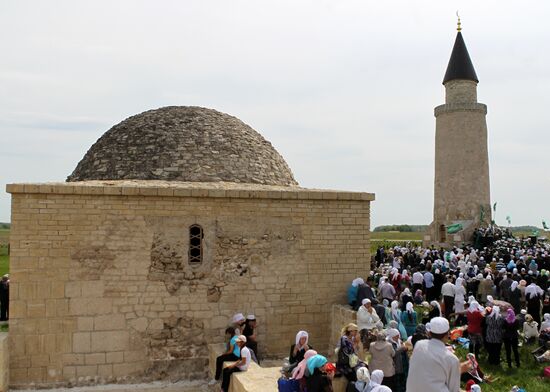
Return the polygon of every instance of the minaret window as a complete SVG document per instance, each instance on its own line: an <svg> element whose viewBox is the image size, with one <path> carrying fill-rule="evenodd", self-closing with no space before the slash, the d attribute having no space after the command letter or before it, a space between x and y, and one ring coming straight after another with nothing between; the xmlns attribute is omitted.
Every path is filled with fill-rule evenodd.
<svg viewBox="0 0 550 392"><path fill-rule="evenodd" d="M189 264L193 265L197 265L202 263L203 244L203 228L199 225L192 225L189 229Z"/></svg>

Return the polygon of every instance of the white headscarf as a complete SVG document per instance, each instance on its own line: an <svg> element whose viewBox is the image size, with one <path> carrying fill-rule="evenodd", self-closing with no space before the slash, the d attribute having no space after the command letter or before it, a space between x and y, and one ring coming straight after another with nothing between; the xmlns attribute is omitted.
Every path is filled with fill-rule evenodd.
<svg viewBox="0 0 550 392"><path fill-rule="evenodd" d="M300 342L301 338L305 337L306 339L306 341L304 345L306 345L308 342L309 335L308 334L306 331L299 331L296 336L295 342L296 346L300 349L302 349L303 346L300 345Z"/></svg>
<svg viewBox="0 0 550 392"><path fill-rule="evenodd" d="M493 303L494 301L493 297L491 295L487 295L487 301L485 302L489 303Z"/></svg>
<svg viewBox="0 0 550 392"><path fill-rule="evenodd" d="M534 283L532 283L526 287L525 292L526 297L529 293L530 296L543 295L544 292L543 291L540 287L533 282Z"/></svg>
<svg viewBox="0 0 550 392"><path fill-rule="evenodd" d="M469 312L481 311L482 308L481 307L478 302L474 300L474 301L471 302L469 306L468 311Z"/></svg>
<svg viewBox="0 0 550 392"><path fill-rule="evenodd" d="M364 280L361 278L359 277L355 279L352 282L352 286L354 287L358 287L360 285L364 284Z"/></svg>
<svg viewBox="0 0 550 392"><path fill-rule="evenodd" d="M500 307L498 305L494 305L496 306L493 306L492 311L490 315L490 317L497 318L500 316Z"/></svg>
<svg viewBox="0 0 550 392"><path fill-rule="evenodd" d="M409 288L406 288L404 289L402 294L405 295L412 296L411 292L410 292Z"/></svg>
<svg viewBox="0 0 550 392"><path fill-rule="evenodd" d="M367 384L370 382L370 375L369 370L365 367L359 367L356 372L357 380L360 381L361 381Z"/></svg>
<svg viewBox="0 0 550 392"><path fill-rule="evenodd" d="M400 336L400 332L397 329L393 328L389 328L387 332L387 336L388 340L392 340L395 336Z"/></svg>
<svg viewBox="0 0 550 392"><path fill-rule="evenodd" d="M543 316L544 321L541 324L541 331L545 330L546 329L550 328L550 315L549 313L545 313Z"/></svg>
<svg viewBox="0 0 550 392"><path fill-rule="evenodd" d="M441 314L441 308L439 302L438 302L434 300L435 301L431 301L430 304L431 305L435 308L436 306L439 310L440 314Z"/></svg>
<svg viewBox="0 0 550 392"><path fill-rule="evenodd" d="M464 279L460 277L458 278L457 279L455 283L455 288L461 288L463 287L463 283Z"/></svg>
<svg viewBox="0 0 550 392"><path fill-rule="evenodd" d="M232 323L237 323L246 319L242 313L236 313L232 318Z"/></svg>
<svg viewBox="0 0 550 392"><path fill-rule="evenodd" d="M513 281L511 285L511 291L512 291L516 290L519 284L517 281Z"/></svg>
<svg viewBox="0 0 550 392"><path fill-rule="evenodd" d="M392 268L391 272L392 276L392 279L397 279L397 278L399 275L398 269L396 268Z"/></svg>
<svg viewBox="0 0 550 392"><path fill-rule="evenodd" d="M398 308L399 304L398 301L394 300L391 304L391 312L394 317L398 319L399 318L398 313Z"/></svg>
<svg viewBox="0 0 550 392"><path fill-rule="evenodd" d="M370 384L374 385L372 386L377 386L381 384L383 380L384 376L384 372L381 370L374 370L371 374L371 380Z"/></svg>
<svg viewBox="0 0 550 392"><path fill-rule="evenodd" d="M414 310L413 304L412 302L408 302L406 305L406 310L408 313L412 313Z"/></svg>

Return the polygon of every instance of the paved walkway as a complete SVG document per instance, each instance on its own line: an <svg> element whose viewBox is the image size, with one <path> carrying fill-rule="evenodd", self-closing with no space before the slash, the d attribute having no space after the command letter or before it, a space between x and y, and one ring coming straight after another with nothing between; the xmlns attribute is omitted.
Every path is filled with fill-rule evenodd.
<svg viewBox="0 0 550 392"><path fill-rule="evenodd" d="M194 382L184 381L186 382L171 383L157 382L142 384L113 384L81 387L49 389L45 391L75 392L210 392L214 390L211 386L210 388L205 381L198 381ZM18 392L36 392L36 390L32 390L18 390Z"/></svg>

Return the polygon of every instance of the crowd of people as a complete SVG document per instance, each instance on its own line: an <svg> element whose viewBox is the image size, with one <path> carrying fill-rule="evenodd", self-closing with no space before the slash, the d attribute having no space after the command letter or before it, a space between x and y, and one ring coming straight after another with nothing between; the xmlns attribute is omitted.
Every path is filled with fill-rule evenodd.
<svg viewBox="0 0 550 392"><path fill-rule="evenodd" d="M522 366L518 348L523 343L540 342L543 347L550 337L550 246L503 236L480 249L468 246L454 248L449 250L414 247L397 247L377 250L377 267L367 278L358 277L352 281L347 292L348 303L357 313L357 322L345 325L336 346L336 360L335 365L311 347L307 331L299 331L290 349L287 373L289 382L293 382L297 391L324 392L331 391L333 377L344 377L347 381L347 392L413 391L458 392L462 384L467 391L480 391L482 382L487 381L476 359L486 355L487 363L501 367L503 345L505 354L504 362L509 368ZM242 347L249 347L253 357L258 355L255 333L255 320L247 336L241 336L240 331L253 316L246 318L238 313L227 331L229 343L228 350L218 364L217 379L223 373L222 391L227 392L226 374L230 374L236 368L220 371L224 360L237 360L237 368L247 361L242 354ZM460 361L449 343L458 340L470 351L465 360ZM539 361L550 361L550 350L543 348L535 358Z"/></svg>

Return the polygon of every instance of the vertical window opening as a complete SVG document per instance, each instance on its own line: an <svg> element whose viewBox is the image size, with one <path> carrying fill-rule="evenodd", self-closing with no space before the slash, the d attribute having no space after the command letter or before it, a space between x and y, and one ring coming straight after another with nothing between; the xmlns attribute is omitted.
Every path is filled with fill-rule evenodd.
<svg viewBox="0 0 550 392"><path fill-rule="evenodd" d="M441 225L440 228L440 242L446 242L446 229L445 225Z"/></svg>
<svg viewBox="0 0 550 392"><path fill-rule="evenodd" d="M203 243L203 230L201 226L197 225L192 225L189 229L189 264L196 265L202 263Z"/></svg>

